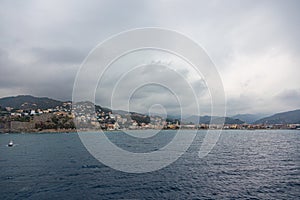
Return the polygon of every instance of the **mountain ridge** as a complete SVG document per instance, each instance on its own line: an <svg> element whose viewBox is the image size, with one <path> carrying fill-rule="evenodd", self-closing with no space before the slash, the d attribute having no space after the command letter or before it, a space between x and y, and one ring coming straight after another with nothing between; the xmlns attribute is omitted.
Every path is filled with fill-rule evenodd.
<svg viewBox="0 0 300 200"><path fill-rule="evenodd" d="M208 124L211 120L211 123L218 123L223 121L227 124L241 124L245 123L252 124L300 124L300 109L289 111L284 112L276 113L267 117L259 118L259 114L238 114L230 117L226 116L225 117L217 116L197 116L193 115L182 119L182 122L187 123L193 123ZM30 95L19 95L17 96L13 96L0 98L0 107L3 108L10 107L16 109L21 109L25 110L28 109L39 109L37 108L43 109L54 108L62 105L66 102L71 102L69 101L63 101L57 100L47 97L37 97ZM120 112L129 113L126 111L117 110L112 112L116 113ZM110 110L109 108L106 109Z"/></svg>
<svg viewBox="0 0 300 200"><path fill-rule="evenodd" d="M266 117L269 115L263 114L238 114L231 116L231 118L236 119L238 119L245 122L246 123L251 124L258 120L264 118L262 117Z"/></svg>
<svg viewBox="0 0 300 200"><path fill-rule="evenodd" d="M187 118L183 119L183 122L187 123L191 123L198 124L198 123L203 124L222 124L224 122L226 124L244 124L245 122L239 119L234 118L230 117L211 116L206 115L202 116L196 116L194 115Z"/></svg>
<svg viewBox="0 0 300 200"><path fill-rule="evenodd" d="M300 109L295 110L289 111L277 113L267 117L265 117L254 122L256 124L300 124Z"/></svg>
<svg viewBox="0 0 300 200"><path fill-rule="evenodd" d="M19 96L15 96L0 98L0 106L4 108L6 107L10 107L18 109L35 109L39 108L42 109L55 108L56 106L60 106L64 103L62 101L51 99L53 98L45 97L37 97L30 95L17 95Z"/></svg>

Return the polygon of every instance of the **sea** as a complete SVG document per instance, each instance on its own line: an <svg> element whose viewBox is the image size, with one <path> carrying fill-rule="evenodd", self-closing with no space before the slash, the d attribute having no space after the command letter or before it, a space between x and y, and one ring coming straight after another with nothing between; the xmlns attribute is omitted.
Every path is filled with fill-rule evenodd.
<svg viewBox="0 0 300 200"><path fill-rule="evenodd" d="M215 146L209 154L203 158L199 158L198 153L207 131L198 131L191 145L184 154L171 164L159 170L145 173L129 173L116 170L103 164L92 156L83 145L77 133L48 133L0 134L0 199L133 199L293 199L300 199L300 130L224 130ZM110 141L119 147L131 152L149 152L164 146L174 138L176 130L165 130L156 135L146 138L135 138L120 131L104 132ZM7 145L11 139L15 144L12 148ZM137 133L143 134L144 130Z"/></svg>

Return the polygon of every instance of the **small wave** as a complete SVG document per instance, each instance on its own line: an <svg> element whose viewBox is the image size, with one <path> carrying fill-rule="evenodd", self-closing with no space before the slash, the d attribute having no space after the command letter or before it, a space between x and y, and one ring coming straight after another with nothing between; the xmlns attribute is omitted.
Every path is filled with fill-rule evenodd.
<svg viewBox="0 0 300 200"><path fill-rule="evenodd" d="M98 165L83 165L82 168L94 169L98 169L101 167Z"/></svg>
<svg viewBox="0 0 300 200"><path fill-rule="evenodd" d="M79 176L81 174L77 173L70 173L72 174L68 174L65 176L70 177Z"/></svg>

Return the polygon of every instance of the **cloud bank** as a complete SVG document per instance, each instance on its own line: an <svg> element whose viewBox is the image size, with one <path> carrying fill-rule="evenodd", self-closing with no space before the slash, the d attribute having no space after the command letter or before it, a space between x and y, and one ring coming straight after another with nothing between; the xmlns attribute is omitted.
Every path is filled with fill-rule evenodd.
<svg viewBox="0 0 300 200"><path fill-rule="evenodd" d="M300 54L299 1L294 0L280 1L246 1L170 1L166 0L154 1L129 0L123 1L57 1L3 1L1 3L0 12L0 97L22 94L30 94L40 96L47 96L62 100L70 100L75 77L81 63L88 54L96 45L110 36L125 30L142 27L159 27L176 30L190 37L204 48L216 65L222 78L227 98L227 114L246 113L270 113L300 108L300 81L298 73L300 62ZM152 104L158 99L164 104L170 99L165 91L156 87L146 87L137 91L133 100L136 109L140 111ZM198 97L202 104L203 112L207 113L209 109L205 110L208 101L204 85L199 78L194 84L200 88ZM186 96L184 86L170 77L156 77L163 78L177 88L181 88L182 94ZM99 88L98 103L107 106L108 102ZM125 99L121 98L127 93L122 90L118 103L121 108ZM153 57L152 61L157 63L165 60ZM133 85L134 81L127 80L126 84ZM165 106L171 110L174 105L170 104ZM182 70L182 74L189 74L188 70ZM147 72L140 72L147 76ZM118 73L116 69L112 74Z"/></svg>

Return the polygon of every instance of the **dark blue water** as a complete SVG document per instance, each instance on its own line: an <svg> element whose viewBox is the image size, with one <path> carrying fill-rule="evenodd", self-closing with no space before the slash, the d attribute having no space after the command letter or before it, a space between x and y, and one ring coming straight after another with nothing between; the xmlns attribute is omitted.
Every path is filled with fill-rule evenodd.
<svg viewBox="0 0 300 200"><path fill-rule="evenodd" d="M0 199L111 199L252 199L300 199L300 131L224 131L218 143L210 154L202 159L198 158L198 151L205 132L198 132L194 142L186 153L174 163L161 170L144 174L130 174L114 170L100 163L91 156L84 147L75 133L69 134L0 134ZM108 137L122 147L133 148L137 145L136 141L128 140L121 133L113 132ZM163 134L170 134L164 138L168 140L174 136L174 132L167 131ZM6 146L11 138L17 145L11 148ZM145 140L141 140L137 143L143 147L143 141L147 144ZM164 135L156 141L163 141Z"/></svg>

